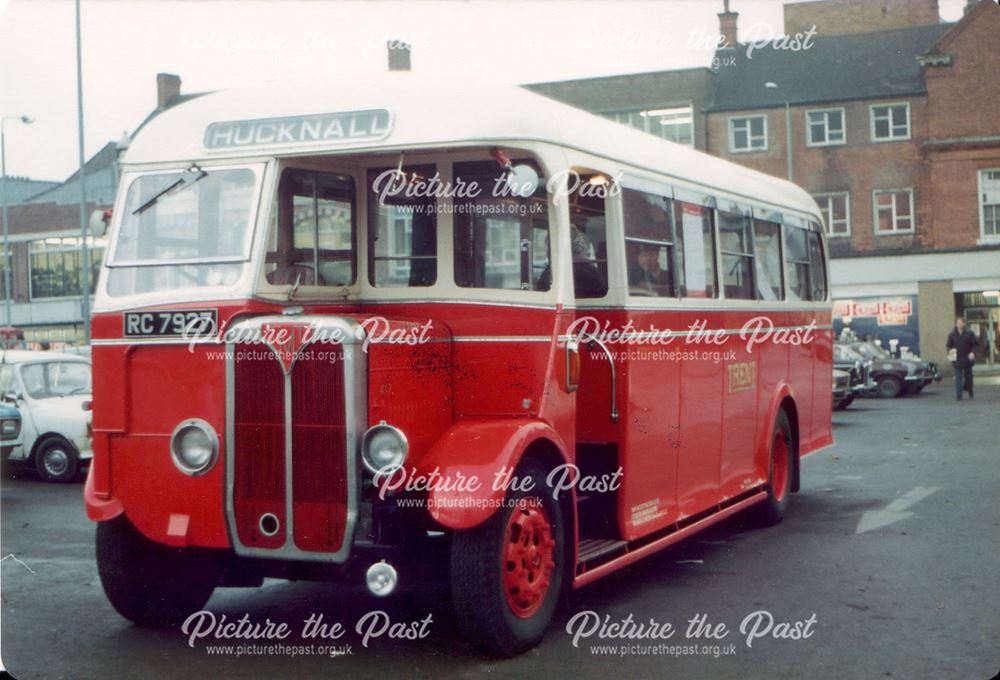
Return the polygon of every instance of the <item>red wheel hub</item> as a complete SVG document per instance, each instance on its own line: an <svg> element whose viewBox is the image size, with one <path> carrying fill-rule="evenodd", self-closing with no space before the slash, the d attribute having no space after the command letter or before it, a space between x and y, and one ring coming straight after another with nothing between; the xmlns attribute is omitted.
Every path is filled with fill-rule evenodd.
<svg viewBox="0 0 1000 680"><path fill-rule="evenodd" d="M789 473L789 465L788 444L783 432L780 430L775 433L772 445L772 492L775 498L779 502L783 500L787 492Z"/></svg>
<svg viewBox="0 0 1000 680"><path fill-rule="evenodd" d="M529 618L541 608L550 585L555 562L554 558L555 544L548 515L543 505L535 499L523 499L513 511L507 521L501 557L502 583L506 600L512 612L520 618Z"/></svg>

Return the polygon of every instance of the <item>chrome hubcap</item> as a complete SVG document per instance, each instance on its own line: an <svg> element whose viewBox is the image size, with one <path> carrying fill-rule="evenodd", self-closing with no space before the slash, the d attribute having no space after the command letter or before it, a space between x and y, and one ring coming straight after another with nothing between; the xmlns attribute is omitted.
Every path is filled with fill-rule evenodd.
<svg viewBox="0 0 1000 680"><path fill-rule="evenodd" d="M54 476L58 476L62 474L67 470L69 463L68 455L63 449L52 449L46 454L44 462L46 471Z"/></svg>

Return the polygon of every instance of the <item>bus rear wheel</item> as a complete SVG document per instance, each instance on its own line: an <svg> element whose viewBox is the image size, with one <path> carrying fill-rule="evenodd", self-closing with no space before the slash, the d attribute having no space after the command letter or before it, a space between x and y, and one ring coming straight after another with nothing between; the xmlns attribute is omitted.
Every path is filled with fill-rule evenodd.
<svg viewBox="0 0 1000 680"><path fill-rule="evenodd" d="M769 479L766 489L768 498L760 505L759 515L762 525L771 526L781 523L786 512L791 493L795 448L790 425L785 410L780 410L777 415L770 439L770 466Z"/></svg>
<svg viewBox="0 0 1000 680"><path fill-rule="evenodd" d="M99 575L105 594L117 612L125 618L141 625L165 625L179 622L203 607L210 597L216 585L216 574L210 563L183 551L156 543L144 537L124 516L97 524L96 552Z"/></svg>
<svg viewBox="0 0 1000 680"><path fill-rule="evenodd" d="M553 617L564 584L565 566L565 527L561 505L546 491L545 470L538 464L530 463L520 467L516 477L520 480L530 477L533 483L529 492L509 492L506 497L507 503L483 524L455 535L452 547L452 598L460 628L477 644L489 652L501 656L516 655L538 644L543 637Z"/></svg>

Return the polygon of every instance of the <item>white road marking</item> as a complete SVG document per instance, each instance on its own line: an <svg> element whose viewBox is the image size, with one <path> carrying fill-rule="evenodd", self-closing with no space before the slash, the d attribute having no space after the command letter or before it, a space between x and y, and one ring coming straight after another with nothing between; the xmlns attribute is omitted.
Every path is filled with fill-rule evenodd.
<svg viewBox="0 0 1000 680"><path fill-rule="evenodd" d="M913 512L908 512L907 509L937 491L940 487L916 487L901 496L887 505L884 509L864 512L859 521L855 533L858 534L880 529L913 516Z"/></svg>
<svg viewBox="0 0 1000 680"><path fill-rule="evenodd" d="M691 559L693 560L680 560L676 561L676 564L702 564L705 562L702 560L697 560Z"/></svg>
<svg viewBox="0 0 1000 680"><path fill-rule="evenodd" d="M859 475L838 475L835 477L839 479L852 480L860 480L864 478Z"/></svg>
<svg viewBox="0 0 1000 680"><path fill-rule="evenodd" d="M31 573L35 574L36 572L24 562L13 555L13 554L9 554L0 559L0 562L10 559L20 564Z"/></svg>

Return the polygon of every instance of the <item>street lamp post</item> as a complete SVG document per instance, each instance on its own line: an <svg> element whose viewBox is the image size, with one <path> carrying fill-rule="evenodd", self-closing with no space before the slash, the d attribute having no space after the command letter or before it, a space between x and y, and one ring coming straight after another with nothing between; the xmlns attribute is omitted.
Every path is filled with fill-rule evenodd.
<svg viewBox="0 0 1000 680"><path fill-rule="evenodd" d="M793 165L792 140L790 103L787 96L783 96L785 109L786 147L787 177L789 181L793 181ZM778 84L770 81L765 84L765 88L773 90L780 90Z"/></svg>
<svg viewBox="0 0 1000 680"><path fill-rule="evenodd" d="M2 201L3 241L4 253L4 280L6 324L12 327L12 291L11 268L12 262L9 239L9 222L7 182L5 159L5 135L4 124L9 120L16 120L26 124L31 124L34 120L25 114L20 116L8 116L0 117L0 174L2 174L2 189L0 189L0 201Z"/></svg>

